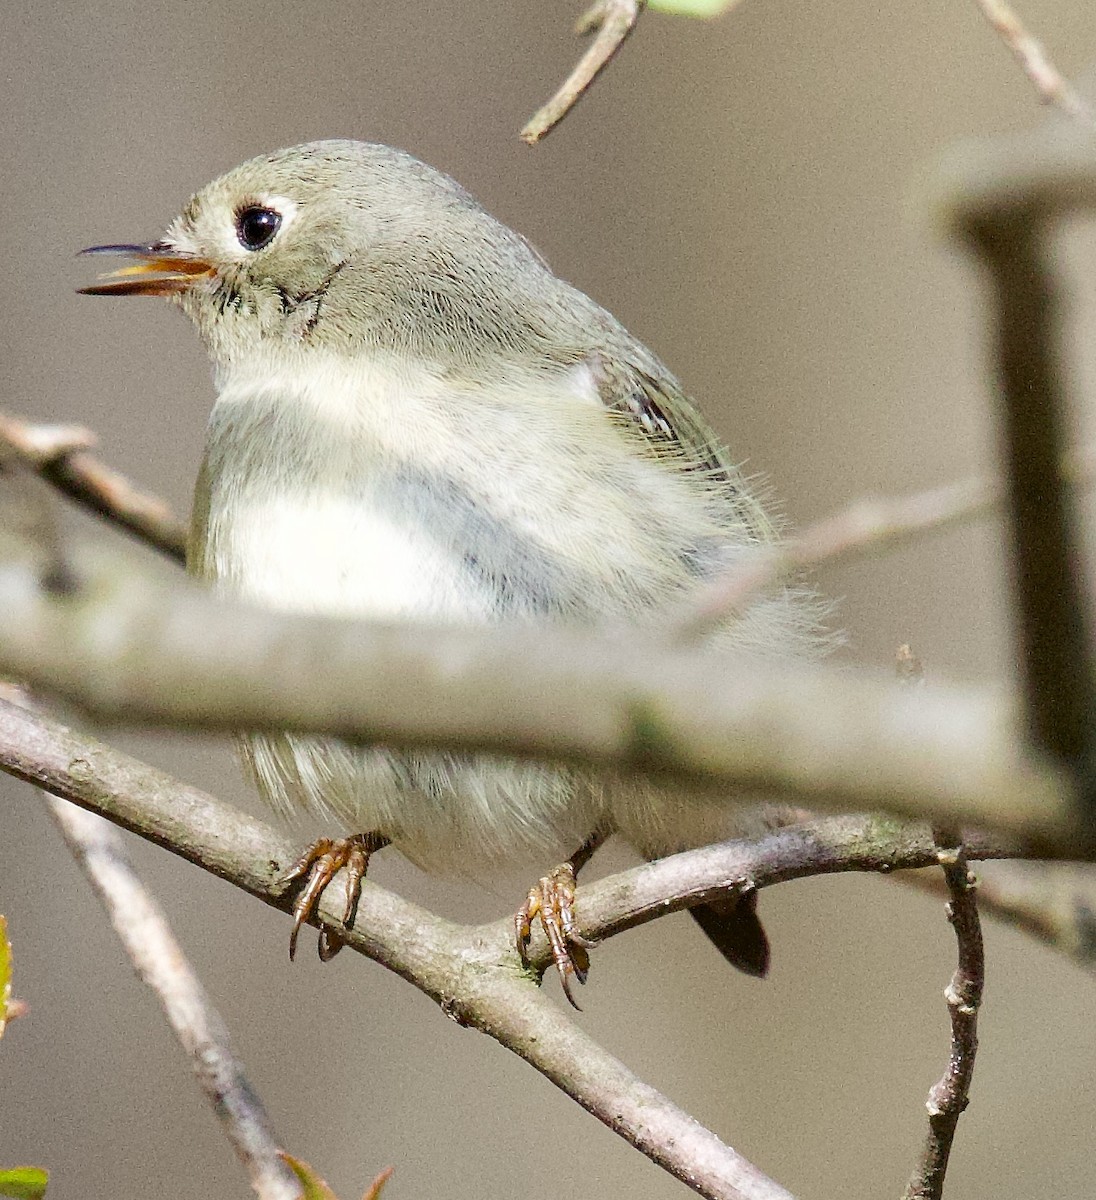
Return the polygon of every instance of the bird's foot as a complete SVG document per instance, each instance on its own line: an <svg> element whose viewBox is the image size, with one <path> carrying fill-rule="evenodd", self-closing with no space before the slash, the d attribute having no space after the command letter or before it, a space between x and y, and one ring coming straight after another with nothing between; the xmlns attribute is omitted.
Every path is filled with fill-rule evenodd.
<svg viewBox="0 0 1096 1200"><path fill-rule="evenodd" d="M523 963L527 963L527 952L531 936L533 919L538 919L551 947L552 957L566 997L574 1009L580 1009L572 993L571 980L575 979L585 985L590 963L588 951L597 943L582 936L577 930L574 909L576 886L576 864L572 860L559 865L532 888L515 916L516 944Z"/></svg>
<svg viewBox="0 0 1096 1200"><path fill-rule="evenodd" d="M389 843L389 839L380 834L357 834L342 839L321 838L310 845L279 881L283 890L304 879L304 883L293 909L294 920L290 938L290 960L295 957L298 936L301 926L315 917L321 895L340 870L346 868L346 902L341 921L342 930L348 929L353 922L362 884L372 854ZM318 945L319 957L326 962L335 956L345 943L337 930L325 924L321 926Z"/></svg>

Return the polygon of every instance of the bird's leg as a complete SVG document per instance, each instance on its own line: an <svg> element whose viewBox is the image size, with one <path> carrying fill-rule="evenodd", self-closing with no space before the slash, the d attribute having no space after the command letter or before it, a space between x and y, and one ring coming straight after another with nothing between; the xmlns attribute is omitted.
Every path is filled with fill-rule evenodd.
<svg viewBox="0 0 1096 1200"><path fill-rule="evenodd" d="M574 1009L580 1009L571 991L571 977L585 984L589 968L589 951L596 943L582 936L576 928L574 909L577 873L609 836L604 832L595 832L570 858L538 881L530 891L514 918L517 948L523 963L527 963L527 952L532 930L532 921L538 918L551 947L552 957L566 997Z"/></svg>
<svg viewBox="0 0 1096 1200"><path fill-rule="evenodd" d="M294 921L290 938L290 960L295 957L297 939L301 925L315 916L320 896L341 868L346 868L346 903L341 923L343 929L349 928L353 921L361 889L371 855L388 844L390 839L376 832L337 839L321 838L310 845L279 881L283 890L303 879L304 883L293 909ZM323 924L320 931L318 948L321 961L330 961L345 943L334 928Z"/></svg>

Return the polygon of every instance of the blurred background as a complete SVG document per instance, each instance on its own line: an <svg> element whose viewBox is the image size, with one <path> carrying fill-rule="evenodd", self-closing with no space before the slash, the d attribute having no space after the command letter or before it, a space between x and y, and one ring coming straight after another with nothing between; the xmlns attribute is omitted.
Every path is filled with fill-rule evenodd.
<svg viewBox="0 0 1096 1200"><path fill-rule="evenodd" d="M187 322L165 304L94 301L73 294L91 272L72 255L86 244L153 239L193 190L254 153L318 137L351 136L398 144L452 174L654 348L687 384L740 459L767 476L797 526L867 494L894 494L993 470L995 450L980 282L970 263L935 242L917 198L935 155L962 137L1024 130L1044 119L1029 84L969 2L807 4L760 0L705 24L652 13L592 93L539 149L523 146L516 131L572 67L574 4L401 3L103 0L93 6L5 4L0 75L4 117L2 331L6 410L97 430L105 459L186 511L212 392L205 355ZM802 1198L898 1196L925 1136L924 1097L946 1061L948 1026L943 997L955 951L940 905L884 879L840 878L791 884L761 899L775 951L771 978L759 983L730 971L683 914L622 936L599 951L579 1021L641 1074ZM221 1011L287 1145L353 1198L383 1165L395 1164L391 1200L439 1195L500 1200L560 1189L570 1197L678 1197L688 1194L517 1060L479 1034L458 1028L409 986L356 956L286 962L287 920L155 848L132 847ZM0 1043L0 1162L49 1166L53 1200L251 1194L179 1051L31 789L0 777L0 901L15 947L15 991L32 1009ZM973 1104L960 1126L948 1194L967 1197L1090 1196L1093 1161L1096 996L1091 979L1047 950L991 923L987 931L989 973ZM818 577L849 639L842 660L888 667L898 643L910 641L934 677L1001 681L1012 671L1000 526L989 521ZM373 878L455 919L482 920L511 911L528 880L500 880L491 893L427 879L389 853L378 857ZM199 739L126 736L119 745L254 811L228 746ZM1062 254L1077 306L1071 328L1079 392L1096 395L1096 238L1075 229ZM1025 0L1023 15L1067 74L1096 58L1096 18L1087 4Z"/></svg>

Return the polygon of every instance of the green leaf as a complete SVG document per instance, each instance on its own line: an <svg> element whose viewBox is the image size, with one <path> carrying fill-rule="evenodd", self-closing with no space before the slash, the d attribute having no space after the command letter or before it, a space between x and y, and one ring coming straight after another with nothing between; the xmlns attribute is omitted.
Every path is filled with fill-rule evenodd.
<svg viewBox="0 0 1096 1200"><path fill-rule="evenodd" d="M42 1168L26 1166L21 1166L8 1169L0 1169L0 1196L14 1198L14 1200L41 1200L45 1193L48 1183L48 1172Z"/></svg>
<svg viewBox="0 0 1096 1200"><path fill-rule="evenodd" d="M329 1185L305 1162L294 1157L284 1151L278 1151L281 1157L296 1175L303 1187L301 1200L338 1200ZM389 1167L382 1171L374 1180L362 1200L377 1200L383 1187L393 1172L393 1168Z"/></svg>
<svg viewBox="0 0 1096 1200"><path fill-rule="evenodd" d="M11 993L11 947L7 937L7 931L6 918L0 914L0 1037L6 1024Z"/></svg>
<svg viewBox="0 0 1096 1200"><path fill-rule="evenodd" d="M280 1155L300 1181L303 1187L301 1200L338 1200L329 1186L307 1163L292 1156L284 1151L279 1151Z"/></svg>
<svg viewBox="0 0 1096 1200"><path fill-rule="evenodd" d="M738 4L741 0L647 0L650 8L679 15L702 18L711 18L722 14Z"/></svg>

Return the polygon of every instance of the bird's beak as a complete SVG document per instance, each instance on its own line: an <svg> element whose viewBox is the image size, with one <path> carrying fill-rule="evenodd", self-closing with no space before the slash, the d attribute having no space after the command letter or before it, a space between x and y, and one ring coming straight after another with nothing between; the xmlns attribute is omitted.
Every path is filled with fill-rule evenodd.
<svg viewBox="0 0 1096 1200"><path fill-rule="evenodd" d="M105 282L78 289L79 294L117 296L140 295L166 296L184 291L202 278L212 275L215 269L210 263L178 251L164 243L156 243L149 246L123 244L96 246L81 251L81 255L122 255L139 261L98 277Z"/></svg>

